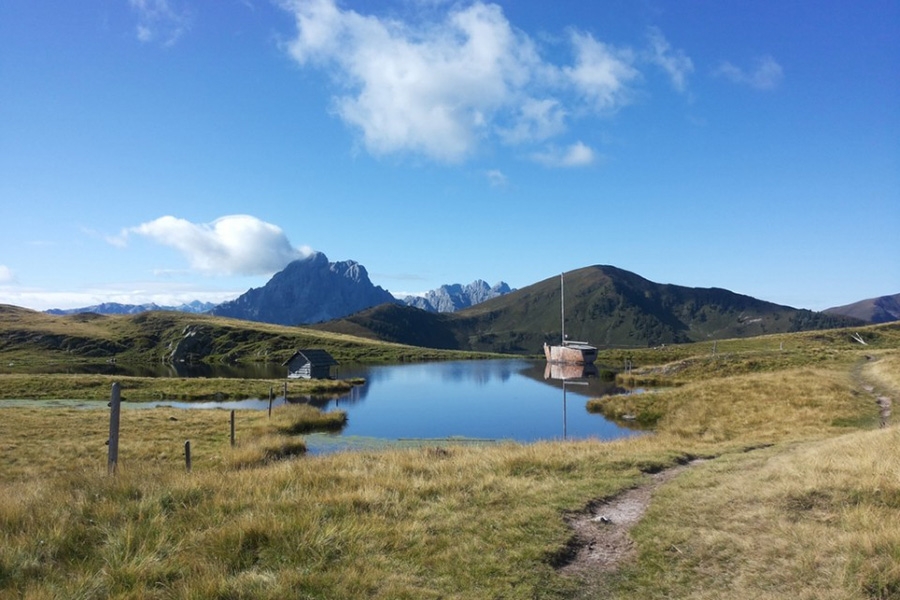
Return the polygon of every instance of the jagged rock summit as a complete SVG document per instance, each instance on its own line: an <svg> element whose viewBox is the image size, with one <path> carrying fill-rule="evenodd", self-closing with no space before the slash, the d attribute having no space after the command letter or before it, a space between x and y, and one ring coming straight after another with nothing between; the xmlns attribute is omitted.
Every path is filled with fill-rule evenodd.
<svg viewBox="0 0 900 600"><path fill-rule="evenodd" d="M273 276L263 287L251 289L234 300L219 305L210 312L215 315L286 325L312 324L339 318L386 302L395 303L396 299L387 291L371 283L365 267L352 260L331 263L323 252L316 252L305 258L295 260Z"/></svg>
<svg viewBox="0 0 900 600"><path fill-rule="evenodd" d="M500 282L492 286L479 279L465 286L458 284L443 285L438 289L429 291L423 296L408 296L403 300L407 305L431 312L455 312L475 305L490 299L504 295L513 291L505 282Z"/></svg>

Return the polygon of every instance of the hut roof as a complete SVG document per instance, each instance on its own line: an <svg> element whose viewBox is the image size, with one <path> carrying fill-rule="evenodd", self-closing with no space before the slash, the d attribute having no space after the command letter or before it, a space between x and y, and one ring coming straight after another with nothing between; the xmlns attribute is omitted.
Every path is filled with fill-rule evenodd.
<svg viewBox="0 0 900 600"><path fill-rule="evenodd" d="M339 364L328 352L323 349L302 349L297 351L284 362L282 366L286 366L298 356L300 356L307 360L310 364L317 366L330 366Z"/></svg>

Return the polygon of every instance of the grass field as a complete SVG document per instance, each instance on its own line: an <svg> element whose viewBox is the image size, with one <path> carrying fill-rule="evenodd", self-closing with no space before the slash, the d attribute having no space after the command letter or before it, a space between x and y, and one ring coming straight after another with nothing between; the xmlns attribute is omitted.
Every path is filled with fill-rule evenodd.
<svg viewBox="0 0 900 600"><path fill-rule="evenodd" d="M277 396L285 394L285 384L288 397L316 395L342 394L363 381L334 379L309 379L274 380L268 379L144 377L73 374L42 374L38 375L18 374L0 374L0 399L65 399L98 400L109 399L112 383L119 383L122 388L123 399L133 401L162 400L222 400L252 398L268 398L270 393Z"/></svg>
<svg viewBox="0 0 900 600"><path fill-rule="evenodd" d="M467 447L435 444L431 447L296 458L302 439L295 428L318 415L282 413L241 416L235 449L230 446L227 412L164 409L123 411L118 474L106 474L107 410L7 408L0 413L0 598L478 598L812 598L871 599L900 598L900 431L894 423L881 428L877 397L900 398L900 326L867 328L864 347L840 331L729 343L703 344L634 353L635 373L675 384L656 392L602 400L595 408L610 415L641 414L654 425L654 434L608 443L588 441ZM612 572L566 576L557 568L573 536L565 517L645 481L650 473L699 457L704 457L657 491L643 520L632 532L636 556ZM185 472L182 444L192 441L193 471Z"/></svg>

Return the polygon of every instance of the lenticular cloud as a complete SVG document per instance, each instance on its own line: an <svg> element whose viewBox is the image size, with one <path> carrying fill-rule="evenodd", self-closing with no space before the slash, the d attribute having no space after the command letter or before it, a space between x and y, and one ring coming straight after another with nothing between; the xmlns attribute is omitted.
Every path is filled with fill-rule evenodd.
<svg viewBox="0 0 900 600"><path fill-rule="evenodd" d="M188 258L192 267L198 270L212 274L235 275L254 275L270 273L280 270L291 261L309 255L309 250L294 248L279 227L248 215L231 215L217 219L211 223L197 224L171 216L165 216L129 229L124 233L142 235L162 244L176 249Z"/></svg>

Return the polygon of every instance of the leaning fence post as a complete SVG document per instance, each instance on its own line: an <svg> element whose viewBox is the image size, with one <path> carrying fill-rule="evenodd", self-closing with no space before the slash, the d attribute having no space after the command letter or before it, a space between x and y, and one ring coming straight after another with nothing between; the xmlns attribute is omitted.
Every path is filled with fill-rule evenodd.
<svg viewBox="0 0 900 600"><path fill-rule="evenodd" d="M185 455L186 470L189 474L192 470L191 449L190 440L185 441L184 449Z"/></svg>
<svg viewBox="0 0 900 600"><path fill-rule="evenodd" d="M283 384L283 389L284 393L283 394L285 403L287 403L288 387L287 381L286 380Z"/></svg>
<svg viewBox="0 0 900 600"><path fill-rule="evenodd" d="M268 411L268 415L269 419L271 417L273 400L273 387L270 386L269 395Z"/></svg>
<svg viewBox="0 0 900 600"><path fill-rule="evenodd" d="M231 409L230 416L230 439L231 447L235 447L235 411Z"/></svg>
<svg viewBox="0 0 900 600"><path fill-rule="evenodd" d="M110 414L109 437L107 443L108 447L108 474L115 474L117 469L119 433L120 409L120 384L116 382L112 384L111 399L108 405L111 409Z"/></svg>

